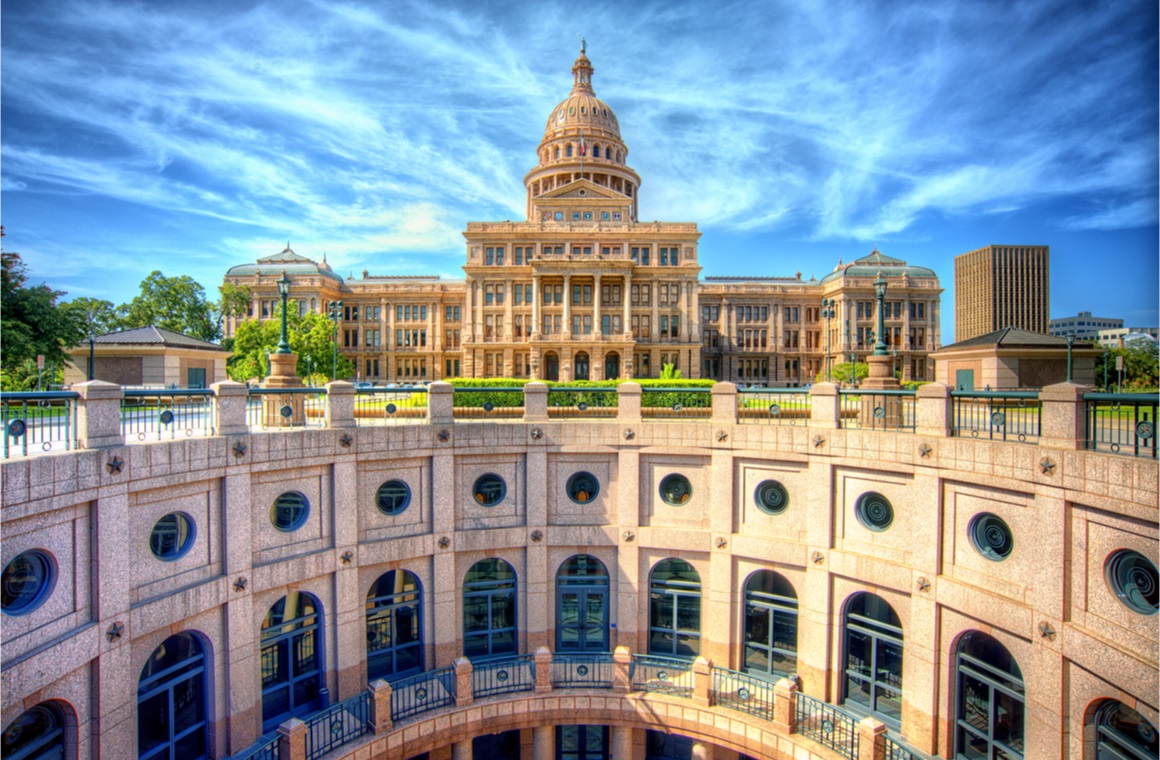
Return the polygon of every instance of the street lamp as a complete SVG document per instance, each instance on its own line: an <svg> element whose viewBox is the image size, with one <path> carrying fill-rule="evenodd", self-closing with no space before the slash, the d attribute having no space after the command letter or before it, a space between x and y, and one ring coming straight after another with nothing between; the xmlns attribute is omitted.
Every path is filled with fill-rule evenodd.
<svg viewBox="0 0 1160 760"><path fill-rule="evenodd" d="M1075 336L1074 332L1070 332L1066 337L1068 351L1067 355L1066 376L1066 382L1071 383L1073 378L1072 365L1073 365L1072 356L1073 344L1075 340Z"/></svg>
<svg viewBox="0 0 1160 760"><path fill-rule="evenodd" d="M825 320L826 326L826 360L827 382L832 382L831 360L830 353L830 320L836 315L835 306L835 301L832 299L823 299L822 304L821 316Z"/></svg>
<svg viewBox="0 0 1160 760"><path fill-rule="evenodd" d="M884 338L884 298L887 287L887 282L879 270L877 278L873 283L875 293L877 301L877 328L876 332L877 338L874 347L873 355L877 356L883 356L887 355L886 344Z"/></svg>
<svg viewBox="0 0 1160 760"><path fill-rule="evenodd" d="M1104 383L1103 388L1106 393L1108 389L1108 364L1110 356L1110 350L1106 349L1103 355L1104 371Z"/></svg>
<svg viewBox="0 0 1160 760"><path fill-rule="evenodd" d="M328 308L328 315L333 324L333 338L332 347L333 351L332 368L332 380L337 380L337 336L338 322L341 320L343 312L343 302L339 300L331 302Z"/></svg>
<svg viewBox="0 0 1160 760"><path fill-rule="evenodd" d="M275 353L280 354L290 354L291 352L288 341L287 324L287 302L290 290L291 281L283 269L282 276L277 282L278 290L281 297L282 306L280 339L276 348Z"/></svg>

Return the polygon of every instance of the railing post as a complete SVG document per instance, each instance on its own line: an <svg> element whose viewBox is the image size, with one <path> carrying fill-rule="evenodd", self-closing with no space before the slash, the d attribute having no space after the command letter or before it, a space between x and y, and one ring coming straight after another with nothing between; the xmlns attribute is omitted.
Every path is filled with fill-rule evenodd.
<svg viewBox="0 0 1160 760"><path fill-rule="evenodd" d="M939 383L928 383L918 387L916 394L916 434L947 438L950 434L953 423L953 405L949 386Z"/></svg>
<svg viewBox="0 0 1160 760"><path fill-rule="evenodd" d="M306 760L306 744L307 726L305 722L296 718L290 718L279 725L277 730L279 745L279 760Z"/></svg>
<svg viewBox="0 0 1160 760"><path fill-rule="evenodd" d="M703 656L698 656L693 663L692 668L694 678L693 683L693 702L698 705L706 707L711 706L712 662Z"/></svg>
<svg viewBox="0 0 1160 760"><path fill-rule="evenodd" d="M783 734L788 735L796 732L796 714L797 682L788 678L782 678L774 685L774 698L772 722L777 730Z"/></svg>
<svg viewBox="0 0 1160 760"><path fill-rule="evenodd" d="M77 404L77 438L79 448L88 449L110 448L126 445L121 425L121 405L124 394L122 386L102 381L94 380L74 385L72 389L80 395Z"/></svg>
<svg viewBox="0 0 1160 760"><path fill-rule="evenodd" d="M454 389L452 385L441 380L428 385L428 420L430 424L450 424L454 422L453 405L454 401Z"/></svg>
<svg viewBox="0 0 1160 760"><path fill-rule="evenodd" d="M857 724L857 732L859 740L858 756L856 760L885 760L886 754L885 740L887 729L884 723L872 717L866 717Z"/></svg>
<svg viewBox="0 0 1160 760"><path fill-rule="evenodd" d="M833 429L841 427L840 420L840 398L837 385L832 383L820 383L814 385L810 388L811 404L811 414L809 427Z"/></svg>
<svg viewBox="0 0 1160 760"><path fill-rule="evenodd" d="M737 388L735 384L727 382L718 382L711 387L712 421L715 424L735 424L737 420Z"/></svg>
<svg viewBox="0 0 1160 760"><path fill-rule="evenodd" d="M631 676L630 672L632 657L630 649L626 646L617 646L613 653L614 670L613 675L613 693L626 694L632 690Z"/></svg>
<svg viewBox="0 0 1160 760"><path fill-rule="evenodd" d="M246 408L248 401L248 389L245 384L231 381L212 383L211 387L214 393L213 425L217 435L222 436L247 434L249 430L247 422Z"/></svg>
<svg viewBox="0 0 1160 760"><path fill-rule="evenodd" d="M453 661L456 679L455 703L457 707L472 705L474 700L472 683L473 665L467 657L460 657Z"/></svg>
<svg viewBox="0 0 1160 760"><path fill-rule="evenodd" d="M540 694L550 692L553 688L551 675L552 653L547 647L541 646L534 652L535 672L535 693Z"/></svg>
<svg viewBox="0 0 1160 760"><path fill-rule="evenodd" d="M523 388L524 398L524 421L530 423L545 423L549 421L548 412L548 386L542 382L535 381L525 384Z"/></svg>
<svg viewBox="0 0 1160 760"><path fill-rule="evenodd" d="M326 428L352 428L357 426L354 414L355 398L355 389L352 383L338 381L326 383Z"/></svg>
<svg viewBox="0 0 1160 760"><path fill-rule="evenodd" d="M1086 436L1086 423L1084 394L1090 392L1092 388L1072 383L1060 383L1043 388L1039 393L1041 420L1041 432L1039 444L1046 447L1069 450L1079 450L1085 448Z"/></svg>
<svg viewBox="0 0 1160 760"><path fill-rule="evenodd" d="M392 689L389 683L383 679L377 679L369 684L370 696L370 730L375 735L380 735L392 730L393 724L391 709L391 701Z"/></svg>
<svg viewBox="0 0 1160 760"><path fill-rule="evenodd" d="M617 386L618 401L617 420L619 424L639 424L641 420L641 405L642 389L640 383L626 382Z"/></svg>

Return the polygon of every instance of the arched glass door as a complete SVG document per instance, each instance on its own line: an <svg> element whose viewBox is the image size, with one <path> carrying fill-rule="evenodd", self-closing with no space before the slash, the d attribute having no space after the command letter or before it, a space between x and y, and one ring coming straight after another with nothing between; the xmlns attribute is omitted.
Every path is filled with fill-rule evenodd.
<svg viewBox="0 0 1160 760"><path fill-rule="evenodd" d="M745 616L745 640L744 671L779 678L796 671L798 603L794 589L784 577L772 571L760 570L751 574L744 588Z"/></svg>
<svg viewBox="0 0 1160 760"><path fill-rule="evenodd" d="M693 658L700 653L700 619L701 585L699 575L689 563L679 559L666 559L656 565L650 575L649 654Z"/></svg>
<svg viewBox="0 0 1160 760"><path fill-rule="evenodd" d="M619 378L620 373L619 356L616 352L611 352L606 355L604 362L604 379L609 380Z"/></svg>
<svg viewBox="0 0 1160 760"><path fill-rule="evenodd" d="M1097 733L1097 760L1155 760L1160 754L1157 731L1153 725L1137 711L1115 700L1109 700L1100 707L1096 714L1095 720Z"/></svg>
<svg viewBox="0 0 1160 760"><path fill-rule="evenodd" d="M589 360L589 355L585 352L579 352L575 355L574 362L574 380L581 380L586 381L590 379Z"/></svg>
<svg viewBox="0 0 1160 760"><path fill-rule="evenodd" d="M559 358L557 354L552 351L544 355L544 379L550 381L559 381Z"/></svg>
<svg viewBox="0 0 1160 760"><path fill-rule="evenodd" d="M556 616L556 650L562 652L607 652L609 648L609 575L603 563L590 555L575 555L562 565L557 575Z"/></svg>
<svg viewBox="0 0 1160 760"><path fill-rule="evenodd" d="M903 633L898 616L887 602L874 594L860 592L848 601L844 618L845 664L845 699L847 704L867 711L891 725L898 726L901 721Z"/></svg>
<svg viewBox="0 0 1160 760"><path fill-rule="evenodd" d="M501 559L486 559L474 564L464 578L464 655L470 658L489 657L517 653L516 623L517 611L517 578L511 565Z"/></svg>
<svg viewBox="0 0 1160 760"><path fill-rule="evenodd" d="M960 758L993 758L1005 760L1022 760L1024 751L1024 719L1025 705L1024 686L1020 668L1005 647L990 635L975 631L965 635L960 642L956 658L957 704L956 756Z"/></svg>
<svg viewBox="0 0 1160 760"><path fill-rule="evenodd" d="M266 615L261 632L261 660L263 723L263 732L271 730L288 717L306 715L322 707L322 653L320 643L320 610L314 597L308 594L292 592L275 603Z"/></svg>
<svg viewBox="0 0 1160 760"><path fill-rule="evenodd" d="M422 627L422 590L418 578L410 571L389 571L378 578L368 592L366 604L368 679L397 679L423 671Z"/></svg>
<svg viewBox="0 0 1160 760"><path fill-rule="evenodd" d="M64 760L64 718L56 707L48 703L42 703L27 710L6 726L2 736L2 757L6 760Z"/></svg>
<svg viewBox="0 0 1160 760"><path fill-rule="evenodd" d="M188 632L169 636L152 654L141 671L138 687L138 757L142 760L195 760L208 757L207 708L204 647L196 636Z"/></svg>

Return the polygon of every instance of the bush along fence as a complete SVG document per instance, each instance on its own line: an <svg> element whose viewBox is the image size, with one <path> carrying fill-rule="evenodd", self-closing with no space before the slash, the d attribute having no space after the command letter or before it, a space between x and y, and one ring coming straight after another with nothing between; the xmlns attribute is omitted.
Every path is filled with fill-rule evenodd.
<svg viewBox="0 0 1160 760"><path fill-rule="evenodd" d="M533 654L491 658L474 663L462 656L451 665L395 681L375 680L367 691L305 717L288 719L278 727L276 736L268 735L232 756L232 760L317 759L368 734L376 737L402 727L423 714L445 708L458 709L472 705L477 700L529 692L538 697L560 689L599 689L620 695L653 696L688 700L702 708L721 707L770 722L775 730L786 735L796 734L851 760L928 760L928 756L906 745L900 737L889 735L887 726L874 718L854 716L842 708L801 693L793 676L774 681L713 665L707 658L685 659L631 653L627 647L617 647L616 652L581 655L551 652L543 646Z"/></svg>
<svg viewBox="0 0 1160 760"><path fill-rule="evenodd" d="M1149 394L1103 394L1072 384L1053 385L1036 392L960 392L931 382L914 391L869 392L842 390L831 384L818 384L809 389L737 389L733 384L707 381L616 381L560 384L492 379L434 383L424 388L357 388L340 381L321 388L251 389L239 383L217 383L209 390L137 391L98 381L79 384L69 391L0 394L5 458L76 449L108 448L137 442L321 428L337 429L400 424L433 425L476 422L549 423L554 421L609 422L627 426L644 422L772 425L876 432L929 437L963 437L1070 450L1086 450L1156 459L1156 415L1160 397Z"/></svg>

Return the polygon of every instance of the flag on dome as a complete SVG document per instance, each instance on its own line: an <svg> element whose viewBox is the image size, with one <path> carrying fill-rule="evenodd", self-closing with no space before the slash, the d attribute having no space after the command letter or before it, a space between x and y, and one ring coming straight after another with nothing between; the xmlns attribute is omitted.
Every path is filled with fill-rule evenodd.
<svg viewBox="0 0 1160 760"><path fill-rule="evenodd" d="M586 155L586 151L585 140L582 132L580 136L579 150L579 154L582 156Z"/></svg>

